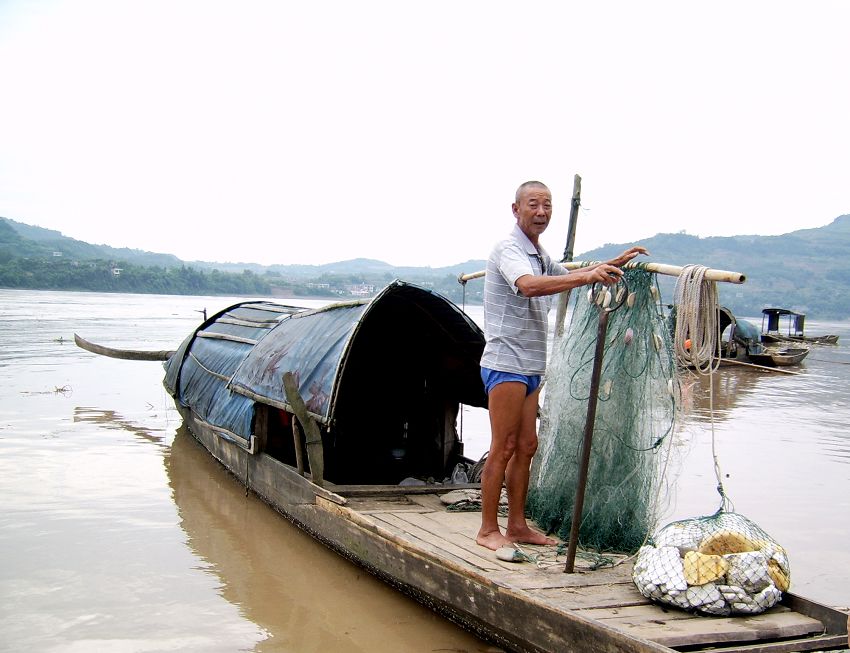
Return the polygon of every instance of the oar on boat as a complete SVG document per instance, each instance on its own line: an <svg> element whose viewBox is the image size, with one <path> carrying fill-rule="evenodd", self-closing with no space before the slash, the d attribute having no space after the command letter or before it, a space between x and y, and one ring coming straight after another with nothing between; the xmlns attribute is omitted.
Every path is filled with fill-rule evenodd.
<svg viewBox="0 0 850 653"><path fill-rule="evenodd" d="M93 353L109 357L128 360L163 361L167 360L176 352L163 350L158 351L123 349L111 348L91 342L74 333L75 343L81 348Z"/></svg>

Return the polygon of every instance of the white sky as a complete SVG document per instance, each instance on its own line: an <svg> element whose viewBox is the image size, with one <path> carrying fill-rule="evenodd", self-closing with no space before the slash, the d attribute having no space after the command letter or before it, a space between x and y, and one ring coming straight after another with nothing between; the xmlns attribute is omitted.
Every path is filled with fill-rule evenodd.
<svg viewBox="0 0 850 653"><path fill-rule="evenodd" d="M706 235L776 234L823 225L850 211L850 2L718 1L711 3L667 2L338 1L0 0L0 216L53 229L84 241L174 254L185 260L320 264L363 256L398 265L441 266L486 257L493 243L515 224L509 208L518 183L538 178L553 189L556 216L542 241L555 257L563 253L574 174L581 174L583 207L577 230L576 254L609 242L626 243L667 231Z"/></svg>

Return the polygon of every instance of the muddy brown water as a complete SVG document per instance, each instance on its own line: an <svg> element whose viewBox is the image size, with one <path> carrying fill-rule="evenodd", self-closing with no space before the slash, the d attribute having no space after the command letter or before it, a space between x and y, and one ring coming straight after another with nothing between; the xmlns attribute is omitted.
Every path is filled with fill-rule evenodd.
<svg viewBox="0 0 850 653"><path fill-rule="evenodd" d="M498 650L402 595L316 543L242 488L191 438L163 388L161 363L113 360L89 354L73 345L73 333L110 346L143 349L174 349L202 317L239 300L227 298L0 290L0 597L0 651L255 651L259 652L352 651L494 651ZM685 417L676 434L665 514L669 520L710 514L718 505L711 447L717 452L726 490L739 510L761 526L790 552L793 591L831 605L850 605L850 431L850 324L810 322L809 333L839 333L840 345L816 347L794 376L727 367L714 377L713 412L709 408L709 379L690 379ZM490 431L484 411L465 409L462 423L467 453L475 459L486 451ZM291 301L294 305L317 306L324 302ZM480 308L470 307L469 314L480 322Z"/></svg>

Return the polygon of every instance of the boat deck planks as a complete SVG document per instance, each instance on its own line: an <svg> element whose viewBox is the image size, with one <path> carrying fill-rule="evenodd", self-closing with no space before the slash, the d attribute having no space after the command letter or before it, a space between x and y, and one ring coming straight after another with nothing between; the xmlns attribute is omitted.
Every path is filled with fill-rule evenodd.
<svg viewBox="0 0 850 653"><path fill-rule="evenodd" d="M607 611L618 610L628 607L646 605L646 600L634 587L630 580L628 583L606 584L597 584L547 589L543 590L531 590L530 594L553 605L562 610L586 610L594 608L603 609ZM683 616L688 614L682 611ZM658 618L656 613L653 618Z"/></svg>
<svg viewBox="0 0 850 653"><path fill-rule="evenodd" d="M585 588L600 585L611 585L620 584L631 585L631 565L623 564L613 567L607 567L592 571L581 571L571 574L563 573L564 563L541 569L529 564L514 565L514 572L503 580L511 583L524 590L535 590ZM515 573L520 565L522 574ZM635 587L634 592L640 596Z"/></svg>
<svg viewBox="0 0 850 653"><path fill-rule="evenodd" d="M659 619L658 611L647 605L611 609L590 609L582 612L587 616L604 622L614 627L634 635L647 638L670 647L741 641L740 619L735 617L694 617L685 612L669 610ZM746 639L789 638L821 633L824 628L819 621L792 611L783 606L778 606L768 612L747 618L746 628L753 636ZM711 622L712 630L706 630L705 621Z"/></svg>
<svg viewBox="0 0 850 653"><path fill-rule="evenodd" d="M706 617L655 604L641 595L631 581L632 561L592 571L582 570L569 574L563 573L563 563L552 560L550 564L502 561L475 542L481 513L473 511L449 511L436 494L412 494L374 497L360 496L348 498L345 508L353 510L379 528L392 533L405 547L428 556L445 558L465 571L470 578L524 596L531 608L543 606L549 609L589 619L641 640L648 640L667 647L698 647L707 645L714 650L774 652L815 649L829 642L816 637L826 629L820 621L780 605L758 616ZM530 546L521 549L531 555L541 550ZM811 638L792 642L790 638Z"/></svg>
<svg viewBox="0 0 850 653"><path fill-rule="evenodd" d="M394 532L398 535L425 548L444 552L473 566L476 570L485 571L498 568L498 560L481 557L480 552L472 552L466 547L458 546L445 537L428 530L427 523L423 526L422 521L413 519L422 513L403 512L398 514L390 513L373 513L373 517L380 520L385 528Z"/></svg>
<svg viewBox="0 0 850 653"><path fill-rule="evenodd" d="M363 514L376 514L389 511L394 513L403 512L430 512L435 509L432 507L425 507L415 502L403 503L399 501L398 496L391 499L379 497L359 497L355 498L347 498L346 505L350 508L355 510Z"/></svg>

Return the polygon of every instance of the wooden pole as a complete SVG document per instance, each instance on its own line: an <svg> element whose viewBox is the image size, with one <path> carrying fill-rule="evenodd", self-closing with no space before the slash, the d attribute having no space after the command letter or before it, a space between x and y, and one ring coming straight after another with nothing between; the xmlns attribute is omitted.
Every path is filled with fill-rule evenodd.
<svg viewBox="0 0 850 653"><path fill-rule="evenodd" d="M324 466L321 433L317 424L310 416L305 403L300 394L296 380L292 372L286 372L283 376L284 390L289 404L305 432L308 461L309 462L312 482L319 486L323 486L323 474Z"/></svg>
<svg viewBox="0 0 850 653"><path fill-rule="evenodd" d="M574 177L574 183L569 222L567 239L562 262L572 262L574 253L573 251L577 224L578 210L580 206L581 186L581 178L577 173ZM570 296L570 291L568 290L559 294L555 325L556 329L555 333L556 337L560 337L563 333L564 323L566 312Z"/></svg>
<svg viewBox="0 0 850 653"><path fill-rule="evenodd" d="M720 360L722 365L731 364L749 367L767 371L796 375L801 373L791 370L787 370L777 367L772 367L730 359L721 358Z"/></svg>
<svg viewBox="0 0 850 653"><path fill-rule="evenodd" d="M622 267L626 269L633 268L640 268L651 272L668 276L679 276L684 268L680 266L659 263L645 262L639 262L633 260ZM708 281L724 282L740 284L745 282L747 276L742 273L722 270L708 269L704 277ZM562 263L568 270L576 270L591 265L599 263L595 261L591 262L574 261ZM485 271L480 271L469 274L460 275L457 280L461 283L484 276Z"/></svg>
<svg viewBox="0 0 850 653"><path fill-rule="evenodd" d="M291 426L295 450L296 465L299 475L304 476L305 470L302 447L303 447L303 440L301 430L298 424L297 418L293 418L291 422Z"/></svg>
<svg viewBox="0 0 850 653"><path fill-rule="evenodd" d="M583 510L583 506L586 488L592 442L597 406L609 311L601 307L599 316L593 366L590 384L590 388L586 421L582 445L578 479L564 572L573 573Z"/></svg>

